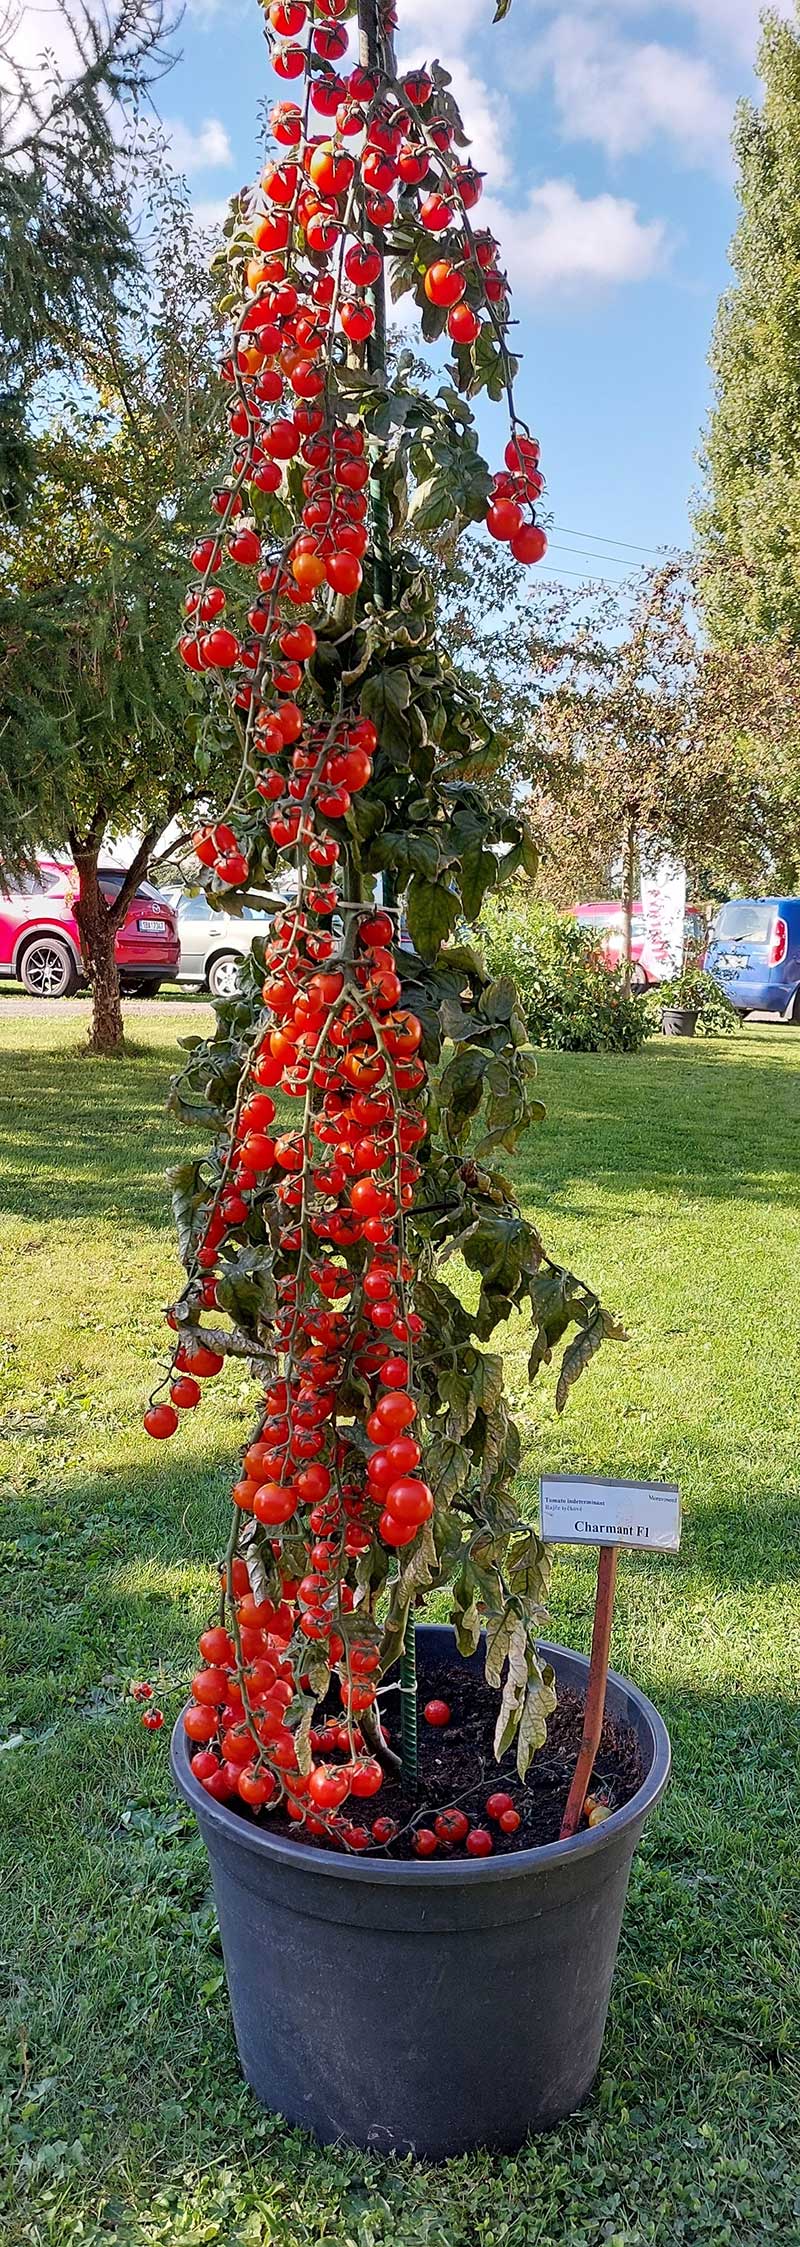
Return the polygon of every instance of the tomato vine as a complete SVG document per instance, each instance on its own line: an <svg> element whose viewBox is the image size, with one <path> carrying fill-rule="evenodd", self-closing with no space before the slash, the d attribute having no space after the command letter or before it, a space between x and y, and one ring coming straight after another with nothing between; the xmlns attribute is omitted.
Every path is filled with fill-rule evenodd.
<svg viewBox="0 0 800 2247"><path fill-rule="evenodd" d="M213 1128L212 1150L172 1179L186 1282L167 1319L178 1337L164 1386L145 1414L150 1434L168 1437L230 1354L249 1358L261 1391L258 1420L235 1487L218 1622L205 1631L187 1724L197 1775L211 1794L261 1810L281 1802L300 1832L325 1832L354 1847L346 1801L378 1791L390 1750L381 1721L381 1680L405 1647L408 1695L415 1609L428 1591L447 1585L459 1648L469 1653L485 1631L488 1679L498 1688L497 1754L516 1738L520 1776L543 1739L554 1692L538 1648L548 1580L548 1554L513 1502L520 1440L504 1398L501 1358L483 1346L514 1309L533 1315L532 1377L563 1341L557 1404L614 1323L591 1288L552 1262L497 1163L539 1113L533 1056L511 982L492 980L466 932L488 890L533 857L524 824L492 809L479 786L498 748L437 637L433 594L414 537L483 520L523 565L542 556L540 449L516 413L508 285L492 235L472 221L481 191L446 74L437 64L397 76L391 10L360 0L361 60L344 68L352 0L271 0L265 21L274 70L304 93L272 107L268 156L256 189L235 200L220 261L230 322L230 465L213 498L217 526L195 549L181 647L197 700L194 755L210 789L220 740L238 737L242 763L230 804L193 839L209 888L242 894L293 868L295 893L243 970L241 997L218 1005L215 1037L194 1041L172 1095L179 1113ZM417 387L402 351L386 371L385 268L395 294L415 297L427 341L448 334L453 361L433 397ZM507 400L512 421L502 471L492 476L478 449L468 398L480 387ZM455 1250L475 1277L475 1300L467 1309L443 1274ZM413 1710L402 1731L406 1766L413 1755ZM336 1721L319 1712L334 1690L342 1707Z"/></svg>

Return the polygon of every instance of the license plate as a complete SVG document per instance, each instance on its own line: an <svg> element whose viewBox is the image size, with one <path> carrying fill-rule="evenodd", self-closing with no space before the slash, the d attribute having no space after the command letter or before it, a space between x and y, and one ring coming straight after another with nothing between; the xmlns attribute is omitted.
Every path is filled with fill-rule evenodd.
<svg viewBox="0 0 800 2247"><path fill-rule="evenodd" d="M140 933L164 934L167 930L167 925L163 920L146 918L138 920L138 928Z"/></svg>
<svg viewBox="0 0 800 2247"><path fill-rule="evenodd" d="M739 956L731 954L724 954L720 956L718 964L721 970L727 972L737 972L745 963Z"/></svg>

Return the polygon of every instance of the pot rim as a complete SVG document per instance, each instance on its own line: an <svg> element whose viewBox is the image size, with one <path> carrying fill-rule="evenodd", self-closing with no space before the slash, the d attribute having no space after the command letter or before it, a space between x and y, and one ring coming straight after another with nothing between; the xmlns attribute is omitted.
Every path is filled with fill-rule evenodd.
<svg viewBox="0 0 800 2247"><path fill-rule="evenodd" d="M608 1682L635 1701L653 1736L653 1759L643 1784L632 1798L597 1827L563 1840L524 1848L500 1857L461 1857L439 1862L327 1852L248 1822L208 1795L192 1773L189 1761L190 1743L183 1727L183 1708L171 1735L170 1762L175 1783L189 1806L224 1839L278 1864L320 1876L381 1885L410 1885L417 1888L461 1886L465 1880L489 1882L508 1880L584 1856L600 1858L628 1824L642 1820L662 1796L671 1770L671 1746L667 1729L656 1707L631 1681L609 1669ZM552 1642L540 1641L540 1651L545 1660L565 1654L588 1672L588 1657Z"/></svg>

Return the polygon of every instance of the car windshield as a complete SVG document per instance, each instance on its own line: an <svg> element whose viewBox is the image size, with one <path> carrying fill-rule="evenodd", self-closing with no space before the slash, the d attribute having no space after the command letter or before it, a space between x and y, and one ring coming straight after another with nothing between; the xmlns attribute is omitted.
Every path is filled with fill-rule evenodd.
<svg viewBox="0 0 800 2247"><path fill-rule="evenodd" d="M216 901L213 907L204 891L192 896L178 896L175 901L180 921L208 919L212 917L229 920L233 924L239 921L270 921L272 916L266 904L244 905L236 912L227 911L224 904Z"/></svg>
<svg viewBox="0 0 800 2247"><path fill-rule="evenodd" d="M770 941L775 911L774 905L771 901L736 900L725 905L717 918L714 928L714 941L718 944L747 941L764 945Z"/></svg>
<svg viewBox="0 0 800 2247"><path fill-rule="evenodd" d="M15 876L4 876L0 882L0 894L8 898L15 896L31 897L52 892L58 888L61 874L55 869L49 869L39 865L35 872L25 873Z"/></svg>
<svg viewBox="0 0 800 2247"><path fill-rule="evenodd" d="M622 933L624 926L624 914L622 906L609 905L604 907L600 906L579 909L576 915L579 924L600 936L615 936ZM644 924L641 913L634 911L632 918L632 934L635 939L641 937L644 932Z"/></svg>
<svg viewBox="0 0 800 2247"><path fill-rule="evenodd" d="M98 878L101 890L108 899L118 895L125 878L126 869L104 869L99 869ZM162 893L147 881L141 880L134 895L138 899L145 899L163 905L165 901Z"/></svg>
<svg viewBox="0 0 800 2247"><path fill-rule="evenodd" d="M209 919L211 915L211 910L206 894L201 892L194 896L173 896L177 911L181 920Z"/></svg>

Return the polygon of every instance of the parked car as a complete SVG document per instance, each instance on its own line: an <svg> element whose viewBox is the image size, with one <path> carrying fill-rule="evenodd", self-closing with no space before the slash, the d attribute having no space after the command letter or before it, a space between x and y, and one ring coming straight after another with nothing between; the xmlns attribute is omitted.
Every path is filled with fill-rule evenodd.
<svg viewBox="0 0 800 2247"><path fill-rule="evenodd" d="M168 894L176 915L180 947L179 982L206 987L214 998L229 998L237 993L239 964L249 952L255 938L269 939L273 914L267 909L248 904L237 914L214 909L204 891L191 896L171 887Z"/></svg>
<svg viewBox="0 0 800 2247"><path fill-rule="evenodd" d="M575 917L581 927L594 938L596 950L604 966L610 969L618 967L622 963L624 940L624 918L621 900L602 900L578 904L572 909ZM659 980L659 965L648 943L641 902L637 901L633 905L632 928L632 981L635 989L644 990Z"/></svg>
<svg viewBox="0 0 800 2247"><path fill-rule="evenodd" d="M800 898L736 898L725 904L715 917L703 964L742 1017L750 1011L764 1011L784 1020L800 1022Z"/></svg>
<svg viewBox="0 0 800 2247"><path fill-rule="evenodd" d="M581 903L571 909L580 925L594 936L601 963L610 969L618 967L622 962L624 939L624 919L622 903L617 899ZM664 969L649 940L641 900L635 900L632 914L632 980L634 988L642 991L664 981ZM684 946L690 945L695 952L705 943L707 928L706 918L701 906L687 904L684 923Z"/></svg>
<svg viewBox="0 0 800 2247"><path fill-rule="evenodd" d="M17 978L32 997L60 997L72 994L84 978L79 932L73 911L79 882L73 862L40 858L33 874L0 879L0 977ZM176 921L171 905L151 883L141 880L114 941L121 988L129 994L154 996L165 977L175 977L180 951ZM124 878L124 868L99 868L100 887L108 899L118 894Z"/></svg>

